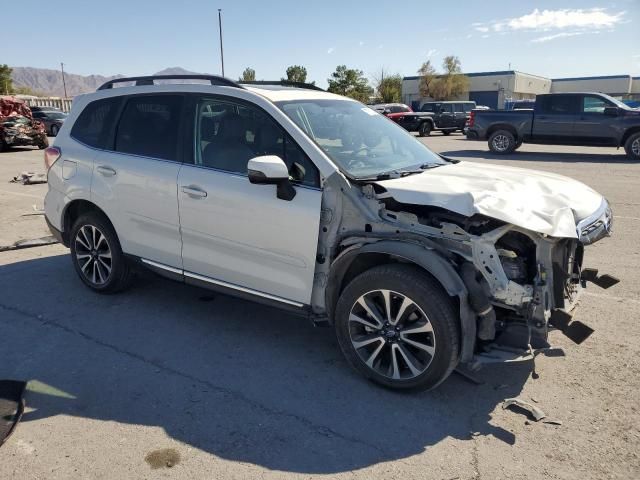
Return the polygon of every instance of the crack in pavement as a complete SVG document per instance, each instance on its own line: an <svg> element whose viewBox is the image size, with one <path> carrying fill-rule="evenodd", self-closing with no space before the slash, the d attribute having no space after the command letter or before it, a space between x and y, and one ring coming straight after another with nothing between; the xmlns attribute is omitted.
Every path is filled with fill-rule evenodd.
<svg viewBox="0 0 640 480"><path fill-rule="evenodd" d="M189 374L162 364L135 353L120 348L115 345L103 341L79 330L62 324L52 319L47 319L43 316L34 314L8 305L0 304L0 309L21 315L44 326L49 326L57 328L120 354L152 366L169 374L181 377L190 381L206 386L216 392L228 395L267 415L281 416L298 422L316 434L327 436L333 436L342 440L367 447L386 457L388 453L377 445L364 441L358 438L347 436L324 425L317 424L305 417L287 411L275 409L253 400L240 392L223 387Z"/></svg>

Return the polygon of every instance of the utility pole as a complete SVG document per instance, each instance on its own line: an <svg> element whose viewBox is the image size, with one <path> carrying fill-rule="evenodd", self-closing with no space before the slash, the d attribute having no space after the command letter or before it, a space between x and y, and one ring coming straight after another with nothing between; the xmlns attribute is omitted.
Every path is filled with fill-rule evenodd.
<svg viewBox="0 0 640 480"><path fill-rule="evenodd" d="M61 64L62 82L63 80L64 95L65 99L67 98L67 94L65 78L64 71L64 65L61 61L60 66Z"/></svg>
<svg viewBox="0 0 640 480"><path fill-rule="evenodd" d="M221 66L222 76L224 77L225 73L224 72L224 62L223 45L222 30L221 13L221 9L218 9L219 29L220 48L221 60Z"/></svg>

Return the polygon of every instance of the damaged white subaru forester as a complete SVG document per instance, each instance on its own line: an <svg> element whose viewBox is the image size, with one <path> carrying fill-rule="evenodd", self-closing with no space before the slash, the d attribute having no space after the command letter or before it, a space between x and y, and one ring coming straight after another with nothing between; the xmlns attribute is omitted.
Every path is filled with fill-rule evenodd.
<svg viewBox="0 0 640 480"><path fill-rule="evenodd" d="M437 387L455 368L467 369L483 360L531 356L534 350L546 348L549 328L556 327L579 343L593 330L571 318L570 311L587 280L607 289L618 280L583 267L583 248L611 233L612 215L607 201L592 189L574 180L547 173L451 160L437 155L397 125L362 104L306 85L241 84L216 76L175 76L119 79L108 82L95 93L76 97L71 114L45 155L49 188L44 207L49 228L71 251L72 262L82 282L97 292L112 293L127 287L135 267L145 267L170 278L289 309L317 322L333 324L344 356L354 368L377 383L397 389Z"/></svg>

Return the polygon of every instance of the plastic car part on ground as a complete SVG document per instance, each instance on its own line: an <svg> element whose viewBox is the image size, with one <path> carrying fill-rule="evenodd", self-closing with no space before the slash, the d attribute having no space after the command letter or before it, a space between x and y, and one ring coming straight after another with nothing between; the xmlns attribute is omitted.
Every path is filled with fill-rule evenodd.
<svg viewBox="0 0 640 480"><path fill-rule="evenodd" d="M47 178L46 174L41 173L29 172L23 172L11 179L9 183L20 183L24 185L47 183Z"/></svg>

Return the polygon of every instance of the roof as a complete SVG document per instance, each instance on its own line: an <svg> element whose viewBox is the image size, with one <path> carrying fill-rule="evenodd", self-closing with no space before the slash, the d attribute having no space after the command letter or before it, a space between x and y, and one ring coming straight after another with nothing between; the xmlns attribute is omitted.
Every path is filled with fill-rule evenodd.
<svg viewBox="0 0 640 480"><path fill-rule="evenodd" d="M505 71L499 71L479 72L463 73L464 76L471 77L496 76L500 76L513 75L517 74L540 78L542 79L549 80L548 78L537 75L527 73L514 70L507 70ZM419 76L407 76L402 78L404 80L416 80L422 77ZM435 76L441 76L440 74Z"/></svg>
<svg viewBox="0 0 640 480"><path fill-rule="evenodd" d="M560 81L576 81L595 80L618 79L629 79L632 77L629 75L609 75L607 76L600 76L578 77L556 78L552 79L553 82Z"/></svg>
<svg viewBox="0 0 640 480"><path fill-rule="evenodd" d="M295 100L327 99L346 100L346 97L331 93L319 90L314 90L270 85L268 86L250 86L248 85L244 87L250 91L261 95L274 102L278 101Z"/></svg>

